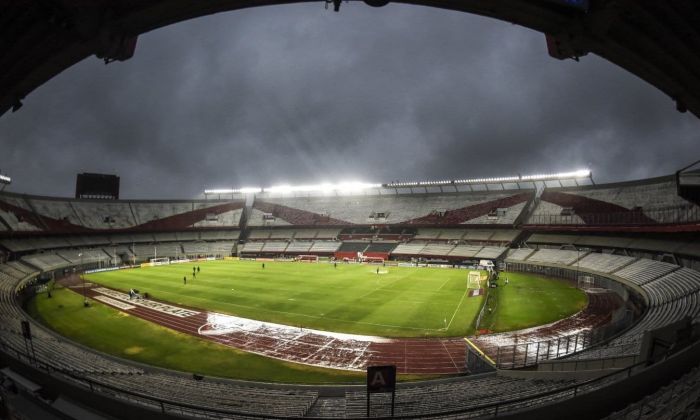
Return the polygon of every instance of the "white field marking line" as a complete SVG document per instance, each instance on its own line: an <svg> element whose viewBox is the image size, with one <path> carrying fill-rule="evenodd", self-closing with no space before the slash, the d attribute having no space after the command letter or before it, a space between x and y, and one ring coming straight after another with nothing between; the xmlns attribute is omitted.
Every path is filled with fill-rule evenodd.
<svg viewBox="0 0 700 420"><path fill-rule="evenodd" d="M445 344L444 341L440 340L441 343L443 347L447 353L451 360L453 364L456 369L459 369L450 353Z"/></svg>
<svg viewBox="0 0 700 420"><path fill-rule="evenodd" d="M452 317L449 323L445 329L445 330L449 330L450 327L452 322L453 322L454 318L456 315L467 293L464 293L457 307L454 312Z"/></svg>
<svg viewBox="0 0 700 420"><path fill-rule="evenodd" d="M442 290L442 289L444 286L445 285L451 280L453 280L449 278L447 279L443 282L443 284L436 290L438 291Z"/></svg>
<svg viewBox="0 0 700 420"><path fill-rule="evenodd" d="M317 350L310 354L306 357L301 360L306 361L316 355L330 346L330 344L334 342L335 340L335 338L332 339Z"/></svg>

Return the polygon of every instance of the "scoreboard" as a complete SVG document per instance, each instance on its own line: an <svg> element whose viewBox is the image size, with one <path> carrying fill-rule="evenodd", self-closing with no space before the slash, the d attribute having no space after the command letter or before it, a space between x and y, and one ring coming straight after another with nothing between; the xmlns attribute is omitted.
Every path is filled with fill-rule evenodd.
<svg viewBox="0 0 700 420"><path fill-rule="evenodd" d="M112 199L115 200L119 199L120 179L118 176L114 175L87 173L77 174L75 198L82 198Z"/></svg>

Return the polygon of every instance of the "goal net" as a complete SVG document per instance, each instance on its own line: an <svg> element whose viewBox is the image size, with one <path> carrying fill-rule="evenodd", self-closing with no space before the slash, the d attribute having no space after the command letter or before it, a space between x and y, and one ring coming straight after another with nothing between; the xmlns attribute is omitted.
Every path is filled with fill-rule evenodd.
<svg viewBox="0 0 700 420"><path fill-rule="evenodd" d="M297 261L304 262L314 263L319 261L319 259L318 255L301 255L297 256Z"/></svg>
<svg viewBox="0 0 700 420"><path fill-rule="evenodd" d="M477 271L470 271L468 274L468 289L480 289L481 287L481 272Z"/></svg>
<svg viewBox="0 0 700 420"><path fill-rule="evenodd" d="M170 258L168 257L162 257L158 258L151 258L150 260L150 264L153 266L164 265L168 265L170 262Z"/></svg>
<svg viewBox="0 0 700 420"><path fill-rule="evenodd" d="M578 281L578 288L584 290L592 289L595 288L595 278L592 276L581 275L583 276L579 276Z"/></svg>

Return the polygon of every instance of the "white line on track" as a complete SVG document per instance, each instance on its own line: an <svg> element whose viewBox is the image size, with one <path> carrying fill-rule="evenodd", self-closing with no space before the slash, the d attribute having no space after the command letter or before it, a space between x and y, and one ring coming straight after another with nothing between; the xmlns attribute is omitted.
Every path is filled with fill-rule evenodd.
<svg viewBox="0 0 700 420"><path fill-rule="evenodd" d="M359 354L349 365L350 367L354 368L357 366L357 362L363 357L364 357L366 352L367 352L370 345L370 343L367 343L365 347Z"/></svg>
<svg viewBox="0 0 700 420"><path fill-rule="evenodd" d="M332 339L332 340L326 343L317 350L301 360L305 362L309 359L315 356L327 348L333 343L335 342L335 339Z"/></svg>
<svg viewBox="0 0 700 420"><path fill-rule="evenodd" d="M441 343L446 352L450 358L451 361L455 368L459 369L459 368L455 362L454 359L449 351L446 346L444 342L445 341L441 341Z"/></svg>

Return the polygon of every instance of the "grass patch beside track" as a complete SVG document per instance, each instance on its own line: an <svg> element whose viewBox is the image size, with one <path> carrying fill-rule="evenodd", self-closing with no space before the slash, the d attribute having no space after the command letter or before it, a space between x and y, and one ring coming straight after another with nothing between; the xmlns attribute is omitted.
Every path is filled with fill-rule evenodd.
<svg viewBox="0 0 700 420"><path fill-rule="evenodd" d="M488 303L492 310L486 313L480 328L496 332L512 331L550 323L570 316L585 308L588 301L585 293L571 284L563 281L527 273L517 273L501 272L498 282L499 287L491 290L491 299ZM507 277L508 285L504 284Z"/></svg>

